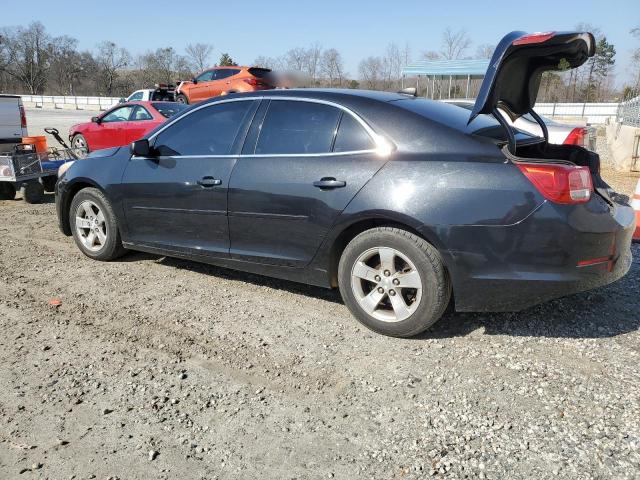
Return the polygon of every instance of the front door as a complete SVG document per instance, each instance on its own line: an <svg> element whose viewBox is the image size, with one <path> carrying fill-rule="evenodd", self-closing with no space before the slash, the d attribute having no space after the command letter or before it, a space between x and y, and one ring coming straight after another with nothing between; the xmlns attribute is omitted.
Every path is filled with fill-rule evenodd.
<svg viewBox="0 0 640 480"><path fill-rule="evenodd" d="M334 106L308 101L272 99L261 126L257 128L255 150L240 158L231 177L229 192L229 222L232 257L262 263L300 267L309 263L338 215L355 195L387 160L375 152L375 143L363 125L353 115Z"/></svg>
<svg viewBox="0 0 640 480"><path fill-rule="evenodd" d="M85 137L91 151L124 145L125 129L134 107L130 105L115 108L108 112L100 118L98 122L92 124L90 129L86 132Z"/></svg>
<svg viewBox="0 0 640 480"><path fill-rule="evenodd" d="M196 103L211 97L209 93L211 89L213 84L214 70L210 70L202 73L195 79L196 83L192 84L189 89L189 99L190 103Z"/></svg>
<svg viewBox="0 0 640 480"><path fill-rule="evenodd" d="M124 173L122 184L127 231L127 240L136 244L201 256L228 256L229 242L227 215L227 195L230 176L237 158L234 154L256 102L252 101L236 101L210 105L195 110L160 132L151 142L153 146L153 155L149 157L132 157Z"/></svg>

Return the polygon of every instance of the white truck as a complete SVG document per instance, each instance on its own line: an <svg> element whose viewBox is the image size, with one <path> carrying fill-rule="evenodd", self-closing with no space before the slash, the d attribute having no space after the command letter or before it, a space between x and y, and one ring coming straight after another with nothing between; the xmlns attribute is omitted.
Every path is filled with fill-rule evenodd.
<svg viewBox="0 0 640 480"><path fill-rule="evenodd" d="M16 144L22 143L22 138L28 136L27 129L27 124L25 112L21 97L16 95L8 95L0 94L0 153L8 152L12 152Z"/></svg>
<svg viewBox="0 0 640 480"><path fill-rule="evenodd" d="M175 101L175 85L156 84L154 89L142 89L134 92L126 98L121 98L119 103L122 103L136 101Z"/></svg>

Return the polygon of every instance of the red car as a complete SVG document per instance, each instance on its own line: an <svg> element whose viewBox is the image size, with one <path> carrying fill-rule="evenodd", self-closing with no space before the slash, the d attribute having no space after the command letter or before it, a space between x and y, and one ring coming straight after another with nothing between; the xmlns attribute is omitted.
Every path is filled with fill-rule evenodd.
<svg viewBox="0 0 640 480"><path fill-rule="evenodd" d="M128 145L133 141L138 139L173 115L188 107L184 104L173 102L159 102L139 101L119 104L99 116L92 118L90 122L74 125L69 129L69 138L73 148L85 148L90 151L113 147Z"/></svg>

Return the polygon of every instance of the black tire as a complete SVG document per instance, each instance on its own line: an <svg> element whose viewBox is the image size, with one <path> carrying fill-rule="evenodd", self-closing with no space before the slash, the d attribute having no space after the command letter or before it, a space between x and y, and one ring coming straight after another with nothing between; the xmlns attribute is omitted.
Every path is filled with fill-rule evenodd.
<svg viewBox="0 0 640 480"><path fill-rule="evenodd" d="M16 196L16 190L15 186L11 183L5 182L0 182L0 200L14 200Z"/></svg>
<svg viewBox="0 0 640 480"><path fill-rule="evenodd" d="M338 279L341 295L346 305L359 322L375 332L394 337L411 337L423 332L440 319L448 306L451 294L450 282L441 257L438 251L424 239L403 229L391 227L379 227L362 232L349 242L341 256L338 269ZM392 248L410 260L419 274L422 293L413 313L405 319L391 322L377 319L362 308L352 285L352 271L356 262L361 255L378 248ZM383 302L391 300L389 295L396 293L390 290L383 298Z"/></svg>
<svg viewBox="0 0 640 480"><path fill-rule="evenodd" d="M39 179L40 183L43 185L45 193L46 192L53 192L55 191L55 187L57 180L57 176L53 175L51 176L43 177Z"/></svg>
<svg viewBox="0 0 640 480"><path fill-rule="evenodd" d="M69 211L69 217L70 227L76 244L83 253L90 258L100 261L110 261L119 258L128 251L123 247L117 222L116 217L109 201L99 189L90 187L80 190L72 199ZM87 200L92 202L98 206L104 216L104 223L106 235L106 243L97 251L89 250L84 244L76 227L76 213L81 203Z"/></svg>
<svg viewBox="0 0 640 480"><path fill-rule="evenodd" d="M187 104L188 106L189 102L189 101L187 97L183 94L178 94L176 97L175 101L179 103Z"/></svg>
<svg viewBox="0 0 640 480"><path fill-rule="evenodd" d="M30 181L24 184L23 184L20 191L24 201L29 204L37 204L42 202L44 198L44 187L40 182L36 181Z"/></svg>
<svg viewBox="0 0 640 480"><path fill-rule="evenodd" d="M74 149L80 150L84 149L88 154L90 152L90 148L86 139L82 134L75 134L71 139L71 148Z"/></svg>

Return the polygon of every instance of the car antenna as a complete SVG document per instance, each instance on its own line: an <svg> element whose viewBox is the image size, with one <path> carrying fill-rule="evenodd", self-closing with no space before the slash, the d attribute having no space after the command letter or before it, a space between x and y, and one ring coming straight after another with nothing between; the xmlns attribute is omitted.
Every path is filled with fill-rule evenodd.
<svg viewBox="0 0 640 480"><path fill-rule="evenodd" d="M411 96L416 97L418 96L416 87L409 87L399 90L397 93Z"/></svg>

